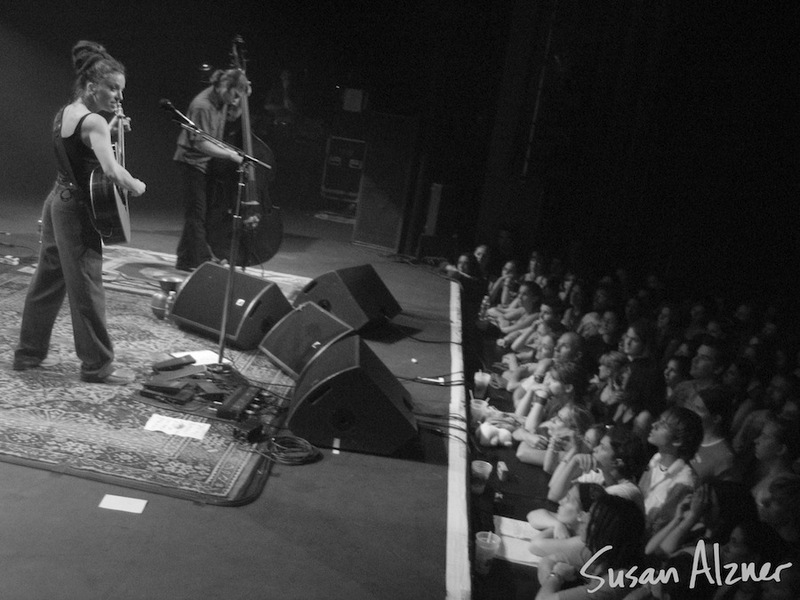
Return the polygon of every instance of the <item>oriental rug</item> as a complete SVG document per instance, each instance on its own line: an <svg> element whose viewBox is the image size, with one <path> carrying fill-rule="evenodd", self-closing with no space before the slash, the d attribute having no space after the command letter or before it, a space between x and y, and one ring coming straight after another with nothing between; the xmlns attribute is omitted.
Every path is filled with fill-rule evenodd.
<svg viewBox="0 0 800 600"><path fill-rule="evenodd" d="M83 383L79 378L79 362L74 353L71 325L66 302L53 331L51 351L62 359L58 366L17 372L10 369L17 338L23 303L30 277L12 269L0 273L0 452L0 460L210 504L239 505L255 500L263 489L271 470L271 461L253 445L238 441L234 435L234 424L199 414L176 413L167 406L155 406L136 399L144 381L151 373L152 363L179 351L218 351L216 342L179 329L168 320L158 320L151 311L149 297L107 289L107 319L118 365L135 370L138 382L127 386L110 386ZM257 351L243 352L230 349L225 356L247 380L272 392L284 403L294 383ZM211 425L202 440L146 430L145 424L155 414ZM277 410L274 427L285 411Z"/></svg>
<svg viewBox="0 0 800 600"><path fill-rule="evenodd" d="M103 251L104 261L103 266L106 289L115 289L145 295L150 295L159 290L158 280L163 277L176 277L187 278L189 274L174 268L176 260L175 255L134 248L122 245L104 247ZM310 279L268 270L262 264L245 268L247 274L274 282L283 292L291 303L299 291L308 283Z"/></svg>

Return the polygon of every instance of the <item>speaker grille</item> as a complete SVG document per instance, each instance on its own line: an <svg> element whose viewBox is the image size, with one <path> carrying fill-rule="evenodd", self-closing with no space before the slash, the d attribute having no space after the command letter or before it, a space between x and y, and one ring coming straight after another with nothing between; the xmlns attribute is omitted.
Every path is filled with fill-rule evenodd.
<svg viewBox="0 0 800 600"><path fill-rule="evenodd" d="M313 302L306 302L297 307L286 315L268 332L259 345L259 349L263 352L282 370L295 380L299 378L305 367L334 342L354 332L349 325Z"/></svg>

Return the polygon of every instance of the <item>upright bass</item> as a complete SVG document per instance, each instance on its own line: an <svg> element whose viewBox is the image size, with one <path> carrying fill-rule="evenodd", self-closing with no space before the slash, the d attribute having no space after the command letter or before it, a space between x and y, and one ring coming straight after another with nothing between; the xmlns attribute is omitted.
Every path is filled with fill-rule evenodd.
<svg viewBox="0 0 800 600"><path fill-rule="evenodd" d="M224 141L243 149L245 153L272 167L268 169L257 165L244 165L244 188L239 207L242 226L239 236L239 243L235 253L237 266L247 266L261 264L271 259L279 250L283 236L283 225L279 208L272 205L269 193L269 185L275 178L275 159L271 149L260 139L252 133L248 99L247 94L242 94L238 107L229 107ZM230 259L235 214L239 189L240 176L239 169L227 161L212 159L210 167L211 181L210 199L207 218L208 227L207 238L214 254L219 258ZM236 36L233 41L231 55L232 67L238 70L243 86L249 89L249 83L246 77L246 65L242 37Z"/></svg>

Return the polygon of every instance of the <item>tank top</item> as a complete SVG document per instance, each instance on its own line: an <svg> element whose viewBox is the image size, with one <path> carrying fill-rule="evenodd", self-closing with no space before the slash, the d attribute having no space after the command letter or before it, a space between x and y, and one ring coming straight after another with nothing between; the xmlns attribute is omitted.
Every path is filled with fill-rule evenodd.
<svg viewBox="0 0 800 600"><path fill-rule="evenodd" d="M87 113L77 122L74 133L67 137L60 137L78 185L85 192L89 191L89 178L92 171L99 166L99 162L93 150L84 144L81 138L81 130L84 119L92 113ZM54 143L60 142L56 136L61 136L61 128L64 108L62 108L55 120L53 129ZM69 174L64 172L59 166L60 180L70 181Z"/></svg>

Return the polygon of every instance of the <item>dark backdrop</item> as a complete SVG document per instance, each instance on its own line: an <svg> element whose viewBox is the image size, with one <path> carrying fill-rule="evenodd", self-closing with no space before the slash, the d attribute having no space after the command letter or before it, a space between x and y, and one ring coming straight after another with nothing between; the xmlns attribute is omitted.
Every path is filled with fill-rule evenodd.
<svg viewBox="0 0 800 600"><path fill-rule="evenodd" d="M159 98L168 98L182 111L203 84L199 66L227 67L233 35L241 34L246 43L249 75L254 89L250 105L256 120L265 95L283 67L291 69L302 92L304 113L327 127L337 104L337 86L366 87L372 109L386 113L413 115L423 118L426 133L422 142L433 159L429 164L430 178L458 180L457 170L475 176L466 163L480 160L481 139L472 125L483 120L483 132L492 107L493 82L497 79L508 9L482 6L477 0L444 0L438 3L369 1L291 3L245 0L221 2L189 1L110 3L87 0L34 1L6 6L0 18L0 67L13 84L0 86L1 134L16 143L0 145L0 162L14 167L5 171L2 182L7 193L42 195L50 187L54 163L47 140L51 117L68 98L72 79L70 48L79 38L99 41L129 70L124 110L133 119L133 132L126 137L128 165L149 184L148 194L136 202L154 203L175 201L175 187L169 163L178 129L158 107ZM460 145L457 157L450 150Z"/></svg>
<svg viewBox="0 0 800 600"><path fill-rule="evenodd" d="M538 223L526 226L554 252L564 252L562 233L572 227L593 260L649 263L694 277L706 274L756 290L766 278L780 286L791 282L798 253L798 75L797 46L785 32L797 31L794 11L760 3L664 2L562 2L560 29L566 48L560 57L567 102L554 101L540 118L566 121L569 147L558 159L560 173L537 208ZM170 161L178 128L157 105L164 96L181 109L203 85L199 65L226 66L233 34L242 34L247 46L256 110L282 67L291 68L303 90L304 112L321 123L330 123L338 86L365 86L375 111L418 116L426 171L422 191L435 181L449 186L454 209L448 223L465 245L474 241L476 215L495 199L481 193L506 60L505 52L515 3L472 0L407 1L277 2L273 0L97 2L89 0L31 1L6 5L0 18L0 64L6 82L0 88L0 159L3 194L20 194L38 203L51 185L54 163L48 141L51 115L68 99L72 77L68 54L74 41L85 37L102 43L129 68L125 107L135 124L128 141L128 163L148 184L150 192L137 203L175 203L176 188ZM307 194L318 190L318 155L305 162ZM509 103L526 104L519 112L530 112L532 96L521 94ZM548 2L541 0L539 21L546 17ZM542 45L538 32L528 43Z"/></svg>

